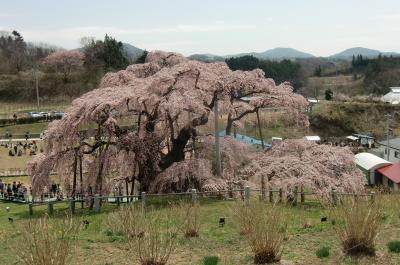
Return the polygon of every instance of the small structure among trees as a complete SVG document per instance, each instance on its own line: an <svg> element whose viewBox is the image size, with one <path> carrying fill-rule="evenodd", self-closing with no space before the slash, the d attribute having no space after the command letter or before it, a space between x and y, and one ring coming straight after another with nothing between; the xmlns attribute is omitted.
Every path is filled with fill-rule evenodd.
<svg viewBox="0 0 400 265"><path fill-rule="evenodd" d="M36 157L29 165L32 176L33 191L39 193L48 182L49 174L54 168L66 182L70 195L89 190L98 194L106 194L116 187L121 190L125 186L125 191L133 193L135 183L139 183L141 191L161 192L166 191L183 191L193 188L200 190L217 190L243 184L243 175L239 169L250 162L252 158L246 146L237 142L227 135L221 142L221 152L223 173L220 177L215 175L215 161L214 140L202 132L201 128L214 118L213 109L218 100L221 113L231 117L234 122L239 122L241 117L262 107L270 106L283 108L302 125L308 125L307 117L303 113L307 107L307 101L301 96L294 93L289 83L275 84L273 80L265 78L264 73L258 69L251 71L231 71L225 63L206 63L190 60L178 54L157 51L148 53L144 64L129 65L126 70L105 74L99 88L89 92L74 100L62 119L51 123L45 141L46 146L45 153ZM252 96L250 101L240 100L244 96ZM93 131L92 135L82 135L85 130Z"/></svg>

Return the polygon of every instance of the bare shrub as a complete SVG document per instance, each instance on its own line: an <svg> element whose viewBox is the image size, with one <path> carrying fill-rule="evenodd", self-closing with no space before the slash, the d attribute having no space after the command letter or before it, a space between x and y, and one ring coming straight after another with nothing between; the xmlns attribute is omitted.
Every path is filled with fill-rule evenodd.
<svg viewBox="0 0 400 265"><path fill-rule="evenodd" d="M241 216L238 216L238 219L245 218L239 222L248 225L246 236L254 255L254 263L261 264L280 261L286 228L286 224L284 216L283 208L278 206L256 202L252 202L246 205L241 205L243 211ZM250 216L244 217L245 209L243 208L247 206L249 215Z"/></svg>
<svg viewBox="0 0 400 265"><path fill-rule="evenodd" d="M375 255L376 239L382 223L382 204L380 200L378 200L374 203L363 200L355 200L351 198L346 198L341 200L341 203L336 207L332 209L333 217L338 221L338 225L334 226L337 234L342 244L344 253L351 255L357 255L361 254L370 255Z"/></svg>
<svg viewBox="0 0 400 265"><path fill-rule="evenodd" d="M17 242L18 246L16 254L19 257L23 264L30 265L62 265L66 264L71 252L73 238L77 235L81 228L81 222L73 220L72 218L67 216L61 219L56 219L50 218L46 215L44 218L36 219L31 219L19 227L19 231L22 236L17 238Z"/></svg>
<svg viewBox="0 0 400 265"><path fill-rule="evenodd" d="M127 236L127 240L130 247L137 256L138 261L142 265L165 265L176 246L177 238L177 230L175 221L172 215L172 211L161 210L145 209L141 206L137 205L130 205L132 206L121 207L117 212L113 213L111 218L122 226L119 228L113 226L109 229L118 229L115 231L123 231ZM118 223L117 217L122 217Z"/></svg>
<svg viewBox="0 0 400 265"><path fill-rule="evenodd" d="M138 231L138 225L139 225L138 221L142 214L143 216L143 211L142 207L133 204L123 205L120 209L109 214L107 220L107 225L109 229L114 234L122 234L128 237L134 237Z"/></svg>
<svg viewBox="0 0 400 265"><path fill-rule="evenodd" d="M175 207L178 214L179 220L178 218L179 228L183 233L186 238L198 237L199 236L200 226L200 205L197 203L193 205L193 204L186 202L182 202L175 206Z"/></svg>
<svg viewBox="0 0 400 265"><path fill-rule="evenodd" d="M252 224L252 213L250 208L249 208L247 203L241 201L237 202L233 210L233 215L237 218L239 227L240 227L240 234L245 235L249 234L251 230Z"/></svg>

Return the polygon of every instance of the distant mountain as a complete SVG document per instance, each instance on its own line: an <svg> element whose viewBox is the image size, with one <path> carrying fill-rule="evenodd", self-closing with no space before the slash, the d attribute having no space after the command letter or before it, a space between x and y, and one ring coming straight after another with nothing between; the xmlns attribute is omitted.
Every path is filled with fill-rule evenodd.
<svg viewBox="0 0 400 265"><path fill-rule="evenodd" d="M123 48L126 58L131 62L133 61L142 54L144 50L143 50L132 45L127 43L123 43Z"/></svg>
<svg viewBox="0 0 400 265"><path fill-rule="evenodd" d="M224 57L228 58L233 57L238 57L246 55L251 55L255 57L261 59L272 60L293 59L297 59L312 58L316 57L314 55L307 53L291 48L275 48L263 52L257 53L258 52L244 53L233 55L228 55Z"/></svg>
<svg viewBox="0 0 400 265"><path fill-rule="evenodd" d="M275 48L259 53L255 53L254 56L259 58L262 59L296 59L307 58L311 58L315 57L314 55L307 53L291 48Z"/></svg>
<svg viewBox="0 0 400 265"><path fill-rule="evenodd" d="M400 56L400 54L399 53L389 52L384 52L377 50L361 47L353 47L355 48L350 48L338 53L331 56L328 58L347 59L351 59L353 56L362 55L363 57L372 58L378 57L380 54L383 55L389 56L391 55L396 56Z"/></svg>

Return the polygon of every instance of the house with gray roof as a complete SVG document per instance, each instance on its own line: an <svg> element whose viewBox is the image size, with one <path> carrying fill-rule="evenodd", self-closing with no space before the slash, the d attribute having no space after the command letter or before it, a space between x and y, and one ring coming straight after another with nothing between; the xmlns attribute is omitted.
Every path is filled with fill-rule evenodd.
<svg viewBox="0 0 400 265"><path fill-rule="evenodd" d="M394 138L389 140L389 148L387 148L387 140L385 140L378 142L380 145L380 147L378 149L378 150L382 155L385 159L393 163L395 163L400 162L400 138ZM387 157L389 151L389 160Z"/></svg>
<svg viewBox="0 0 400 265"><path fill-rule="evenodd" d="M391 91L383 96L382 96L381 100L384 102L392 104L399 104L400 102L400 87L390 87L390 89Z"/></svg>

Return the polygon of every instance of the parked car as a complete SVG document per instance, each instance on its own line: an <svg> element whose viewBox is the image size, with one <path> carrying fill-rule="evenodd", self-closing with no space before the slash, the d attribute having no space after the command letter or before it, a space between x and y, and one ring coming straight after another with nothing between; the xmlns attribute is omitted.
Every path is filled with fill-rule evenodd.
<svg viewBox="0 0 400 265"><path fill-rule="evenodd" d="M61 119L64 115L64 112L58 111L52 111L48 113L50 114L49 115L50 117L59 118Z"/></svg>
<svg viewBox="0 0 400 265"><path fill-rule="evenodd" d="M29 118L43 118L48 116L50 114L47 112L28 112L27 115Z"/></svg>
<svg viewBox="0 0 400 265"><path fill-rule="evenodd" d="M38 118L43 116L38 112L28 112L27 115L29 118Z"/></svg>

